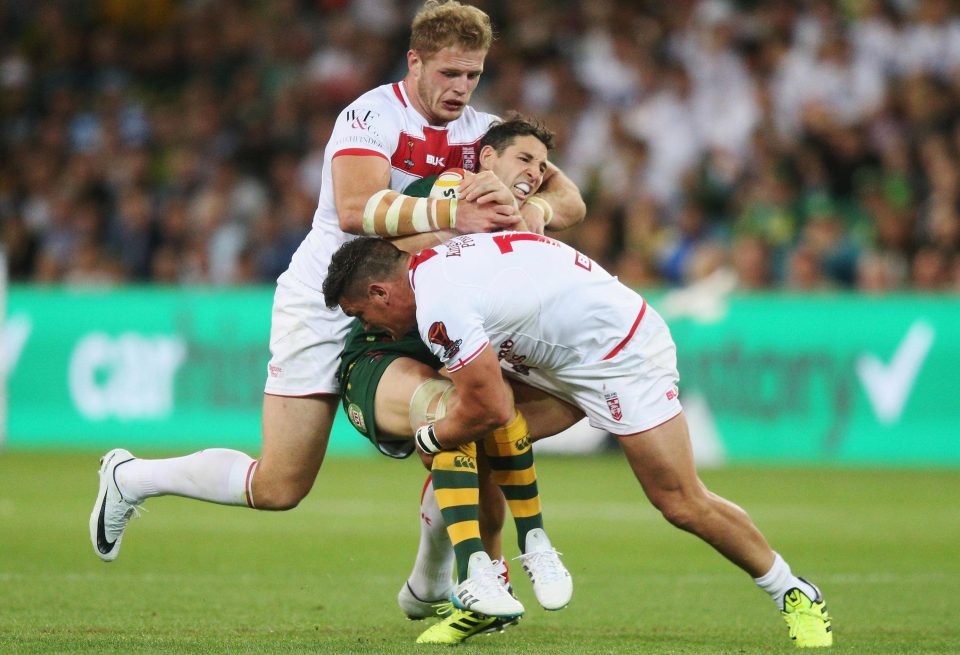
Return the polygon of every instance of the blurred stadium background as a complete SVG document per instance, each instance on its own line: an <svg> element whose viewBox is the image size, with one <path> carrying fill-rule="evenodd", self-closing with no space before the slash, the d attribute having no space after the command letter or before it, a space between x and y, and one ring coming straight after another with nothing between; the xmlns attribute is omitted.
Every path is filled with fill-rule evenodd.
<svg viewBox="0 0 960 655"><path fill-rule="evenodd" d="M225 445L257 453L273 282L311 225L324 146L337 111L365 89L402 78L409 20L419 3L399 0L42 0L0 2L0 222L8 276L0 317L0 587L15 601L0 604L0 652L404 652L421 628L400 622L392 600L415 546L417 467L384 461L342 420L316 489L294 516L263 515L165 499L125 544L125 561L105 569L88 550L85 527L99 453L121 444L143 455ZM492 15L499 35L473 104L499 114L513 109L542 118L559 136L554 159L581 187L590 208L583 226L558 234L638 289L667 317L679 348L682 393L706 481L746 506L788 558L827 589L841 650L870 653L954 653L960 633L950 611L958 570L960 303L960 3L952 0L724 1L499 0L475 2ZM579 582L575 609L545 618L533 613L512 637L484 642L486 652L568 653L571 642L610 652L789 652L779 622L759 595L706 547L670 528L645 504L623 463L600 455L583 459L545 457L540 468L548 517ZM585 428L537 446L538 451L604 450L609 440ZM716 592L744 613L733 620L716 602ZM357 483L357 455L376 483Z"/></svg>
<svg viewBox="0 0 960 655"><path fill-rule="evenodd" d="M851 0L847 2L649 2L516 0L478 3L492 15L499 36L473 104L500 113L513 109L540 117L560 135L555 160L581 186L590 210L583 225L560 235L643 292L669 317L679 347L686 403L695 420L701 462L766 461L960 463L953 396L960 355L960 7L951 0ZM368 88L402 78L409 20L419 3L395 0L187 0L0 2L0 210L10 283L3 339L8 447L186 447L218 443L256 449L272 284L311 225L324 146L338 109ZM341 425L333 450L362 452L365 444ZM603 443L602 435L581 435L569 445Z"/></svg>

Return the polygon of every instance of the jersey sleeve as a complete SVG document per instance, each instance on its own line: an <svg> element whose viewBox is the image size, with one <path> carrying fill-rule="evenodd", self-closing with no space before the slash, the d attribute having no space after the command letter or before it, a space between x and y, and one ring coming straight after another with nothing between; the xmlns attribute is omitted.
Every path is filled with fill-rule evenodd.
<svg viewBox="0 0 960 655"><path fill-rule="evenodd" d="M337 119L328 146L331 150L331 159L341 155L375 155L390 160L400 130L398 120L388 107L378 106L361 98L346 108Z"/></svg>
<svg viewBox="0 0 960 655"><path fill-rule="evenodd" d="M455 288L447 287L442 289L432 284L422 284L418 279L417 298L417 323L421 338L435 355L443 362L449 372L455 372L475 359L489 344L489 340L483 328L483 320L478 304L479 299L474 294L468 299Z"/></svg>

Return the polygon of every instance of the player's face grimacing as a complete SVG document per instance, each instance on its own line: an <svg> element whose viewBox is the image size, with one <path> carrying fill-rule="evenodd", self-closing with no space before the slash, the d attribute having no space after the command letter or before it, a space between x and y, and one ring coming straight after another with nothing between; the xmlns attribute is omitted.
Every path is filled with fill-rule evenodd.
<svg viewBox="0 0 960 655"><path fill-rule="evenodd" d="M478 83L482 72L486 51L468 50L447 46L426 59L422 59L416 51L411 50L408 54L408 62L416 79L415 105L425 116L430 124L441 125L454 121L461 116Z"/></svg>
<svg viewBox="0 0 960 655"><path fill-rule="evenodd" d="M500 180L509 187L520 204L537 192L542 183L547 167L548 150L546 146L534 136L526 135L517 137L499 156L492 147L485 147L480 155L481 168L492 170Z"/></svg>
<svg viewBox="0 0 960 655"><path fill-rule="evenodd" d="M378 289L371 289L366 299L341 299L340 306L342 310L346 315L357 319L363 324L365 329L378 328L386 330L396 339L403 337L416 326L416 310L414 305L401 295L382 292ZM412 292L409 297L412 301Z"/></svg>

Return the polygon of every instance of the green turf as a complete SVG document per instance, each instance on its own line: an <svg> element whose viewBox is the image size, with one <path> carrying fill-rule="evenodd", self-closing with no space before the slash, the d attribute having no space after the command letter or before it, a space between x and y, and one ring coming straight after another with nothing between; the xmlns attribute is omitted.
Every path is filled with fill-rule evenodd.
<svg viewBox="0 0 960 655"><path fill-rule="evenodd" d="M393 600L411 564L417 538L417 500L423 473L414 463L377 459L328 461L313 492L300 508L288 513L267 514L173 498L151 499L142 518L130 526L119 561L108 565L95 558L87 537L87 519L97 486L97 455L0 453L0 653L423 653L444 649L413 644L424 624L404 621ZM541 654L610 653L792 653L784 625L766 596L745 576L694 538L669 527L645 501L620 457L541 458L538 466L548 528L575 579L575 601L563 612L540 611L518 566L514 586L529 612L520 626L504 634L472 639L460 652ZM960 584L960 471L807 470L732 468L702 474L709 487L743 505L796 570L822 585L834 618L837 653L957 653L960 642L955 594Z"/></svg>

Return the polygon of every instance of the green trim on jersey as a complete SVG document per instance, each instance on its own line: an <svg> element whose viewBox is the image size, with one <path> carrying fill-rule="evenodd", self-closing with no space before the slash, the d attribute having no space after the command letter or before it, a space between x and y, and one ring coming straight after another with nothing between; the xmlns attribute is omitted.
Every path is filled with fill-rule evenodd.
<svg viewBox="0 0 960 655"><path fill-rule="evenodd" d="M400 357L410 357L439 371L442 364L423 343L415 329L400 340L395 340L384 330L365 330L359 321L354 321L346 340L346 345L341 355L337 378L340 384L340 392L343 409L354 428L369 440L382 454L399 459L407 458L415 449L414 441L410 439L392 439L379 433L376 426L375 407L375 394L381 378L388 365ZM403 192L407 195L417 197L429 197L438 175L431 175L412 182Z"/></svg>
<svg viewBox="0 0 960 655"><path fill-rule="evenodd" d="M383 454L398 459L404 459L414 452L415 446L413 439L395 439L379 433L376 426L375 405L376 391L384 371L395 360L402 357L412 358L438 371L442 366L440 360L428 349L414 329L401 339L396 340L383 330L365 330L359 321L355 321L346 339L346 345L341 357L338 376L342 406L351 424Z"/></svg>
<svg viewBox="0 0 960 655"><path fill-rule="evenodd" d="M433 175L431 176L427 176L413 182L406 187L403 193L408 196L417 197L429 198L434 185L439 176L437 175Z"/></svg>

